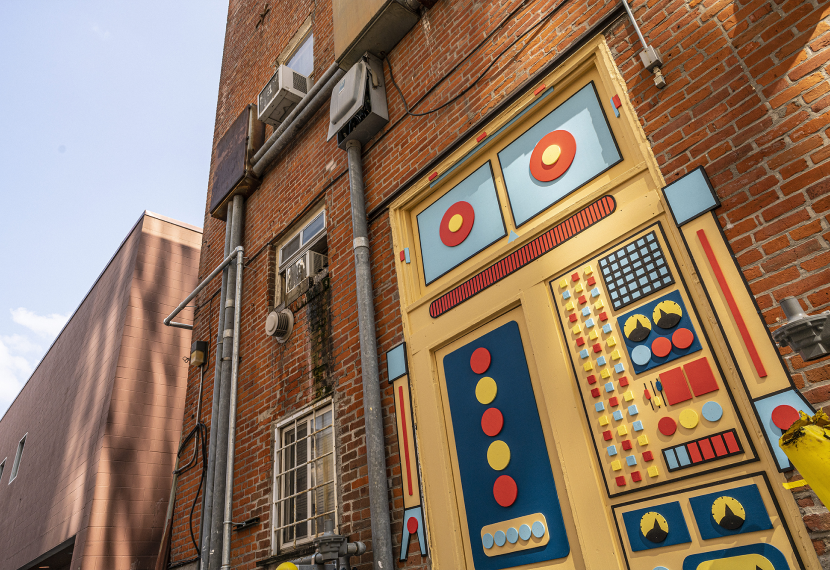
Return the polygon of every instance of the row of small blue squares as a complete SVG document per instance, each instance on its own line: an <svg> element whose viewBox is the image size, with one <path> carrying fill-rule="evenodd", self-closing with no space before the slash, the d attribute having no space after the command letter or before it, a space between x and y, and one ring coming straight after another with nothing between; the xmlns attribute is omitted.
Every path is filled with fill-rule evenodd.
<svg viewBox="0 0 830 570"><path fill-rule="evenodd" d="M567 290L562 294L562 298L565 300L571 298L571 294L569 290Z"/></svg>
<svg viewBox="0 0 830 570"><path fill-rule="evenodd" d="M617 454L617 450L615 445L611 445L607 447L607 451L609 456L614 456Z"/></svg>
<svg viewBox="0 0 830 570"><path fill-rule="evenodd" d="M634 431L642 431L643 429L642 421L637 421L633 422L632 427Z"/></svg>
<svg viewBox="0 0 830 570"><path fill-rule="evenodd" d="M582 314L583 316L587 316L591 314L591 311L589 307L584 307L582 310Z"/></svg>
<svg viewBox="0 0 830 570"><path fill-rule="evenodd" d="M636 405L631 405L630 407L629 405L628 411L629 415L636 415L638 414L638 410Z"/></svg>
<svg viewBox="0 0 830 570"><path fill-rule="evenodd" d="M691 461L685 447L681 445L674 448L670 448L663 450L663 452L666 462L670 469L677 469L679 466L684 467L691 464Z"/></svg>
<svg viewBox="0 0 830 570"><path fill-rule="evenodd" d="M602 366L606 364L606 360L604 356L600 356L597 360L597 364L598 366Z"/></svg>
<svg viewBox="0 0 830 570"><path fill-rule="evenodd" d="M614 368L615 372L620 373L624 372L625 370L625 368L623 364L621 363L619 363L614 366Z"/></svg>
<svg viewBox="0 0 830 570"><path fill-rule="evenodd" d="M586 349L584 349L580 351L580 357L583 359L587 358L589 354L589 351Z"/></svg>
<svg viewBox="0 0 830 570"><path fill-rule="evenodd" d="M600 295L600 292L598 288L593 288L595 289L591 290L591 296L595 298L596 297Z"/></svg>
<svg viewBox="0 0 830 570"><path fill-rule="evenodd" d="M595 405L595 410L598 412L604 411L605 410L605 406L603 402L597 402Z"/></svg>
<svg viewBox="0 0 830 570"><path fill-rule="evenodd" d="M618 421L623 419L623 416L622 411L618 410L613 413L613 418Z"/></svg>
<svg viewBox="0 0 830 570"><path fill-rule="evenodd" d="M606 392L610 392L614 391L614 386L613 382L609 382L605 384L605 390Z"/></svg>
<svg viewBox="0 0 830 570"><path fill-rule="evenodd" d="M586 320L584 324L585 324L586 328L590 328L594 326L595 322L594 322L593 318L590 318Z"/></svg>
<svg viewBox="0 0 830 570"><path fill-rule="evenodd" d="M612 331L612 327L611 324L605 324L602 329L603 332L605 333L609 333Z"/></svg>
<svg viewBox="0 0 830 570"><path fill-rule="evenodd" d="M626 461L629 466L633 466L637 465L637 461L636 456L632 455L626 457Z"/></svg>

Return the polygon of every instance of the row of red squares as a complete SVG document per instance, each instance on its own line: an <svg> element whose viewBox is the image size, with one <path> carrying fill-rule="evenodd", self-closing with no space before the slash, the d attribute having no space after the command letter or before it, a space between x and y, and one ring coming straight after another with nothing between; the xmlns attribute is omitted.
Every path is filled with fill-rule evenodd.
<svg viewBox="0 0 830 570"><path fill-rule="evenodd" d="M626 479L624 475L616 476L616 483L618 487L622 487L626 485ZM642 479L642 474L638 471L631 473L632 482L640 482Z"/></svg>
<svg viewBox="0 0 830 570"><path fill-rule="evenodd" d="M580 276L578 272L574 272L571 277L573 282L577 282L580 280ZM594 276L593 275L588 278L587 283L590 286L595 284L596 280Z"/></svg>

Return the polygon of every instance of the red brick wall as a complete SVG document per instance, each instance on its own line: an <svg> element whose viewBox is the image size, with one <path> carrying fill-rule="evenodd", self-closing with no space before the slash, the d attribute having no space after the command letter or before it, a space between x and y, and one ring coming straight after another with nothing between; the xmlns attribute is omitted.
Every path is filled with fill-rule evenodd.
<svg viewBox="0 0 830 570"><path fill-rule="evenodd" d="M630 24L623 20L607 29L608 42L667 182L699 164L704 165L725 205L717 212L768 322L774 327L782 295L797 294L807 301L810 312L830 306L827 262L830 198L827 179L830 147L826 130L830 100L827 65L830 56L827 9L815 1L707 2L633 2L647 40L663 51L668 87L658 91L636 57L639 45ZM244 242L248 258L244 284L234 521L260 515L261 525L233 534L234 568L248 568L271 554L270 513L274 422L314 400L313 345L306 308L297 312L297 329L284 346L263 335L269 300L269 245L315 200L322 199L327 207L332 340L327 379L334 386L341 483L341 532L370 543L351 228L345 153L325 141L328 111L324 106L269 169L259 190L248 200ZM387 73L390 123L363 151L368 210L376 207L468 130L618 4L586 0L491 1L440 0L390 54L398 84L415 112L432 108L467 86L501 50L556 5L555 12L538 33L516 43L468 93L444 110L426 117L408 117ZM332 63L330 1L292 3L292 10L273 10L257 29L261 3L235 0L230 4L215 134L216 141L274 71L271 64L309 13L314 12L316 76ZM379 355L403 340L388 219L382 214L370 226ZM384 403L388 473L396 548L401 529L401 486L391 389L385 388ZM198 481L192 472L179 484L172 561L194 557L185 519ZM826 362L807 365L788 354L786 360L816 406L830 401L830 375ZM225 224L207 216L200 275L205 276L221 260ZM830 519L808 490L795 494L822 553ZM218 280L202 295L195 334L214 343L218 301L208 299L218 288ZM197 378L190 374L185 432L191 428ZM210 353L203 407L209 417L214 352ZM429 565L413 553L406 567L421 568ZM358 568L369 568L368 553Z"/></svg>

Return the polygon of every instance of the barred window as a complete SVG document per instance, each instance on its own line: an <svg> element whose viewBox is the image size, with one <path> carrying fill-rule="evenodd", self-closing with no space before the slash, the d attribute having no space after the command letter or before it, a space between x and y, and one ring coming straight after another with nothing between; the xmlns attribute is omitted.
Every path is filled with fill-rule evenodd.
<svg viewBox="0 0 830 570"><path fill-rule="evenodd" d="M334 484L335 472L334 457L333 412L330 399L315 405L311 410L304 410L279 425L276 431L275 483L274 488L274 544L280 549L289 549L313 539L325 531L325 521L332 521L336 530L337 518L337 508Z"/></svg>

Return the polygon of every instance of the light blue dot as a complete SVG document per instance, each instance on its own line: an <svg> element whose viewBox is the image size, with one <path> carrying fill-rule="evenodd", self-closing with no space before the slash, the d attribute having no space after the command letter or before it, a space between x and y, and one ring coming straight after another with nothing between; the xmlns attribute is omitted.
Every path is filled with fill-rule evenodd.
<svg viewBox="0 0 830 570"><path fill-rule="evenodd" d="M641 431L643 430L643 426L642 421L637 421L633 422L632 427L634 431Z"/></svg>
<svg viewBox="0 0 830 570"><path fill-rule="evenodd" d="M625 368L623 364L621 363L617 363L614 368L615 372L620 373L624 372L625 370Z"/></svg>
<svg viewBox="0 0 830 570"><path fill-rule="evenodd" d="M618 421L623 419L623 416L622 411L618 410L613 413L613 418Z"/></svg>
<svg viewBox="0 0 830 570"><path fill-rule="evenodd" d="M637 465L637 461L636 456L632 455L626 457L626 461L629 466L633 466Z"/></svg>
<svg viewBox="0 0 830 570"><path fill-rule="evenodd" d="M507 541L512 544L514 544L518 541L519 535L518 531L515 527L510 527L506 534Z"/></svg>
<svg viewBox="0 0 830 570"><path fill-rule="evenodd" d="M606 364L606 359L604 356L600 356L597 360L597 364L598 366L602 366Z"/></svg>
<svg viewBox="0 0 830 570"><path fill-rule="evenodd" d="M586 320L584 324L585 324L586 328L590 328L594 326L595 324L593 318L590 318Z"/></svg>
<svg viewBox="0 0 830 570"><path fill-rule="evenodd" d="M598 288L595 288L591 290L591 296L595 298L599 296L600 294L600 292Z"/></svg>
<svg viewBox="0 0 830 570"><path fill-rule="evenodd" d="M603 332L605 333L609 333L612 331L612 327L611 324L605 324L602 328Z"/></svg>
<svg viewBox="0 0 830 570"><path fill-rule="evenodd" d="M494 540L496 545L500 547L504 545L506 541L506 536L504 532L500 530L495 533Z"/></svg>
<svg viewBox="0 0 830 570"><path fill-rule="evenodd" d="M662 566L657 566L659 567L656 567L652 570L668 570L667 568Z"/></svg>
<svg viewBox="0 0 830 570"><path fill-rule="evenodd" d="M531 527L526 524L522 524L519 529L519 535L522 540L529 540L529 539L531 535Z"/></svg>
<svg viewBox="0 0 830 570"><path fill-rule="evenodd" d="M617 450L615 445L611 445L607 447L607 451L609 456L614 456L617 454Z"/></svg>
<svg viewBox="0 0 830 570"><path fill-rule="evenodd" d="M634 364L641 366L646 365L650 361L651 357L651 350L647 346L641 345L637 345L631 352L631 357Z"/></svg>
<svg viewBox="0 0 830 570"><path fill-rule="evenodd" d="M580 357L583 359L587 358L589 354L589 351L586 349L584 349L580 351Z"/></svg>
<svg viewBox="0 0 830 570"><path fill-rule="evenodd" d="M720 404L713 401L709 401L703 405L702 410L702 416L708 421L714 422L719 420L723 415L723 410Z"/></svg>
<svg viewBox="0 0 830 570"><path fill-rule="evenodd" d="M608 393L613 392L615 388L613 382L609 382L605 384L605 391Z"/></svg>
<svg viewBox="0 0 830 570"><path fill-rule="evenodd" d="M546 530L544 524L540 521L535 521L532 526L532 534L537 538L542 538L544 535Z"/></svg>
<svg viewBox="0 0 830 570"><path fill-rule="evenodd" d="M587 316L591 314L591 311L589 307L584 307L582 310L582 314L583 316Z"/></svg>
<svg viewBox="0 0 830 570"><path fill-rule="evenodd" d="M494 541L493 537L490 533L486 533L482 538L483 548L488 549L492 548Z"/></svg>
<svg viewBox="0 0 830 570"><path fill-rule="evenodd" d="M604 402L597 402L595 405L595 409L597 412L601 412L605 410L605 406Z"/></svg>
<svg viewBox="0 0 830 570"><path fill-rule="evenodd" d="M571 298L571 294L569 290L567 290L562 294L562 298L565 300Z"/></svg>
<svg viewBox="0 0 830 570"><path fill-rule="evenodd" d="M636 405L631 405L630 407L629 405L628 411L629 415L633 416L638 414L638 410Z"/></svg>

